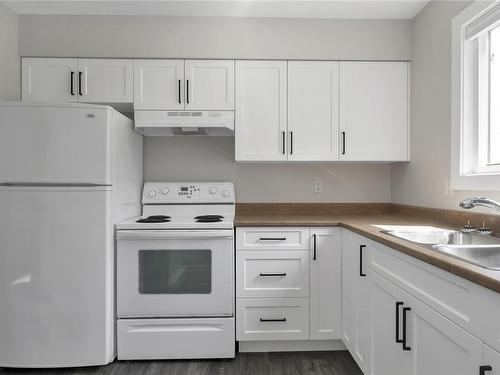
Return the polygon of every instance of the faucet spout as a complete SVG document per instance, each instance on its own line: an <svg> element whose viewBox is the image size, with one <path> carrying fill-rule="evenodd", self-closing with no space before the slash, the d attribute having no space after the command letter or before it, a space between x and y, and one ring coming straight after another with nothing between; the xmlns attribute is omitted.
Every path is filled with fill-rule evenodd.
<svg viewBox="0 0 500 375"><path fill-rule="evenodd" d="M481 206L490 208L497 211L500 211L500 203L484 197L472 197L474 198L469 198L464 200L459 203L459 206L464 209L471 209L477 206Z"/></svg>

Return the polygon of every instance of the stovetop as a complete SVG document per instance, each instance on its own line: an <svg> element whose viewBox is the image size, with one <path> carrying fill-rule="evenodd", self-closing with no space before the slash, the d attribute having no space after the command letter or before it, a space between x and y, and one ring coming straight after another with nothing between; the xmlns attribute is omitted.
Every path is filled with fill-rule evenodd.
<svg viewBox="0 0 500 375"><path fill-rule="evenodd" d="M180 229L232 229L234 225L233 222L234 214L226 214L216 221L204 221L197 219L192 215L188 216L168 215L172 218L160 221L159 219L151 221L145 221L145 219L150 216L143 216L130 219L117 224L115 229L122 230L157 230Z"/></svg>
<svg viewBox="0 0 500 375"><path fill-rule="evenodd" d="M116 229L138 230L187 229L220 229L233 228L233 222L235 211L234 188L232 183L225 182L207 183L191 182L187 183L157 182L146 182L143 189L142 210L142 216L127 220L116 225Z"/></svg>

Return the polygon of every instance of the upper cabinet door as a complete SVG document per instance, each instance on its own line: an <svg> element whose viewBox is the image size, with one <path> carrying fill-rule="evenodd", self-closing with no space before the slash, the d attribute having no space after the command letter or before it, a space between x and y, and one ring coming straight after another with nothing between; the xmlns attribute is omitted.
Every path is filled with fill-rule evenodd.
<svg viewBox="0 0 500 375"><path fill-rule="evenodd" d="M290 144L288 160L307 161L338 161L338 137L339 131L338 127L339 105L339 62L295 61L288 63L288 128L290 139Z"/></svg>
<svg viewBox="0 0 500 375"><path fill-rule="evenodd" d="M234 60L185 60L185 108L189 110L234 110Z"/></svg>
<svg viewBox="0 0 500 375"><path fill-rule="evenodd" d="M157 60L150 59L146 60L134 60L134 109L139 110L173 110L184 109L184 60Z"/></svg>
<svg viewBox="0 0 500 375"><path fill-rule="evenodd" d="M77 59L45 58L22 58L22 101L67 102L77 102Z"/></svg>
<svg viewBox="0 0 500 375"><path fill-rule="evenodd" d="M78 59L79 77L79 97L78 101L82 102L101 103L133 103L133 61L121 59Z"/></svg>
<svg viewBox="0 0 500 375"><path fill-rule="evenodd" d="M287 127L287 61L236 61L236 84L235 145L236 161L282 161L287 159L286 151Z"/></svg>
<svg viewBox="0 0 500 375"><path fill-rule="evenodd" d="M340 62L340 104L341 160L352 161L403 161L409 159L408 146L408 63L402 62Z"/></svg>

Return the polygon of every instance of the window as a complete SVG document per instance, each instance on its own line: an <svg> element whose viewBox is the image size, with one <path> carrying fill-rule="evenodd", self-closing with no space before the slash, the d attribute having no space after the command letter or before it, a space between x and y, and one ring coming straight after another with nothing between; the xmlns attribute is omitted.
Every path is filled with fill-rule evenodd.
<svg viewBox="0 0 500 375"><path fill-rule="evenodd" d="M491 173L500 172L500 118L499 114L500 92L500 26L497 26L491 30L486 29L479 33L476 39L469 43L477 44L474 48L477 52L477 98L478 102L477 109L477 124L478 128L477 143L477 160L476 165L472 165L471 173Z"/></svg>
<svg viewBox="0 0 500 375"><path fill-rule="evenodd" d="M489 37L490 51L489 55L490 73L489 117L489 145L488 165L500 165L500 26L498 26L489 32Z"/></svg>
<svg viewBox="0 0 500 375"><path fill-rule="evenodd" d="M482 190L500 190L500 1L491 2L476 1L453 20L452 102L452 162L451 181L453 189Z"/></svg>

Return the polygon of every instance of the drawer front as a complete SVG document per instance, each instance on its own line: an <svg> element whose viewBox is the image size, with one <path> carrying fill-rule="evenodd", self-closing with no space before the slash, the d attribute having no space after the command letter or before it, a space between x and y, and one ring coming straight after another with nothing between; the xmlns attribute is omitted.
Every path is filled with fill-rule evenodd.
<svg viewBox="0 0 500 375"><path fill-rule="evenodd" d="M117 320L117 355L119 360L156 359L180 359L213 358L234 358L235 354L234 318L206 318L202 319L133 319Z"/></svg>
<svg viewBox="0 0 500 375"><path fill-rule="evenodd" d="M236 250L309 250L309 228L274 228L268 227L264 228L237 228L236 233Z"/></svg>
<svg viewBox="0 0 500 375"><path fill-rule="evenodd" d="M272 251L260 252L250 251L239 251L236 256L237 260L236 267L237 283L237 297L309 297L309 251Z"/></svg>
<svg viewBox="0 0 500 375"><path fill-rule="evenodd" d="M309 340L309 300L306 298L268 298L266 299L237 299L237 314L236 318L237 324L236 332L237 340L242 341L283 340Z"/></svg>

